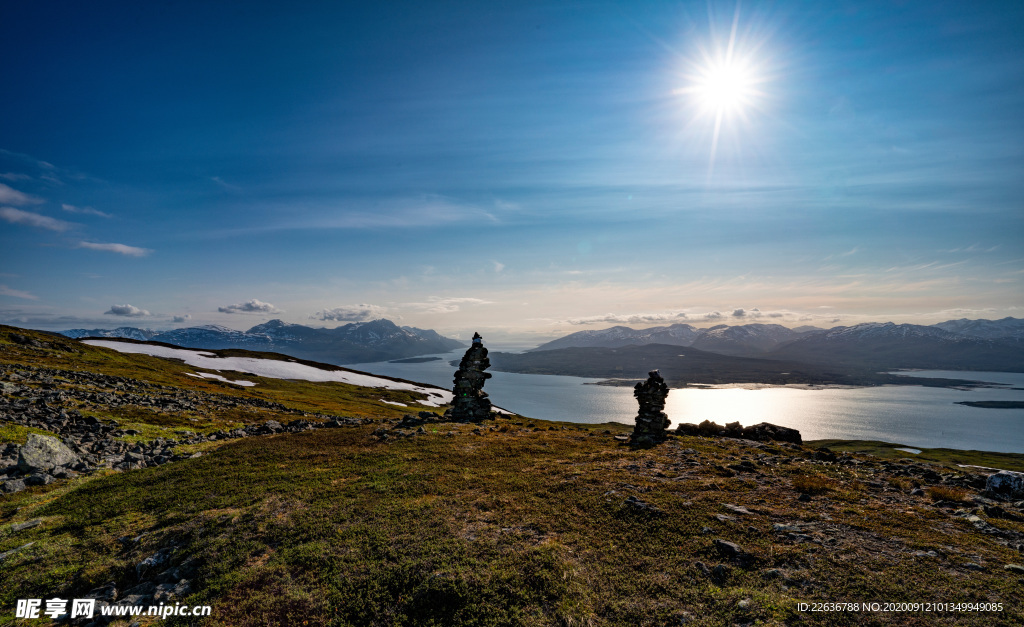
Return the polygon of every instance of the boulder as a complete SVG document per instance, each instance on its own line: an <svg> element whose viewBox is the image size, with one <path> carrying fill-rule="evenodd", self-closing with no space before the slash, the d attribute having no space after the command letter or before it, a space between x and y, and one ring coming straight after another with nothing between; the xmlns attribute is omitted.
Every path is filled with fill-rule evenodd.
<svg viewBox="0 0 1024 627"><path fill-rule="evenodd" d="M1024 473L1002 470L997 473L989 476L986 482L986 491L995 494L1005 496L1012 498L1019 498L1024 497Z"/></svg>
<svg viewBox="0 0 1024 627"><path fill-rule="evenodd" d="M52 470L57 467L73 465L80 461L77 455L56 437L30 434L25 445L22 446L19 452L18 467L22 472L33 473Z"/></svg>

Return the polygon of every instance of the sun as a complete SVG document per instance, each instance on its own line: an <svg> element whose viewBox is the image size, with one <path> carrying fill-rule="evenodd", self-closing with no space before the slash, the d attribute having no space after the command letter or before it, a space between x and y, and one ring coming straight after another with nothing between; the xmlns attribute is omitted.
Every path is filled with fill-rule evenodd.
<svg viewBox="0 0 1024 627"><path fill-rule="evenodd" d="M721 114L742 113L745 108L752 104L757 94L756 84L757 82L750 66L742 61L731 59L725 59L718 61L710 62L699 70L691 89L702 109L717 116Z"/></svg>
<svg viewBox="0 0 1024 627"><path fill-rule="evenodd" d="M686 61L689 69L682 75L686 85L676 89L674 93L685 97L687 106L693 116L686 128L708 129L711 138L708 175L709 181L712 175L720 138L724 132L731 127L730 136L735 143L739 141L739 131L749 132L760 110L764 107L768 95L760 88L772 79L768 72L769 60L765 48L765 41L752 38L748 27L742 34L739 28L739 9L737 5L727 37L719 38L712 35L708 46L698 46L698 54Z"/></svg>

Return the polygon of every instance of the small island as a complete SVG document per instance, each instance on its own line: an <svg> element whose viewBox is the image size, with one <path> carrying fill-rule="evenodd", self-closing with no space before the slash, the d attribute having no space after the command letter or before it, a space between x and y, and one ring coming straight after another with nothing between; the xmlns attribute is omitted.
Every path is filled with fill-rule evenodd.
<svg viewBox="0 0 1024 627"><path fill-rule="evenodd" d="M387 363L409 364L422 363L441 360L442 358L434 356L430 357L414 357L402 359L391 360Z"/></svg>
<svg viewBox="0 0 1024 627"><path fill-rule="evenodd" d="M1024 409L1024 401L961 401L955 403L958 404L973 407L1003 409Z"/></svg>

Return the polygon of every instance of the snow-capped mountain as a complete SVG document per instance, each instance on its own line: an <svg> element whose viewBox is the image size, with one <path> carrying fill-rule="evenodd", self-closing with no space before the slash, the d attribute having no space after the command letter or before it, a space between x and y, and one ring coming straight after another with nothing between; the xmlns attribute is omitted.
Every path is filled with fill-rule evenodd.
<svg viewBox="0 0 1024 627"><path fill-rule="evenodd" d="M825 332L821 330L806 331L802 332L775 324L749 324L736 326L720 325L705 329L690 346L697 349L722 354L738 356L750 356L769 351L780 345L811 333Z"/></svg>
<svg viewBox="0 0 1024 627"><path fill-rule="evenodd" d="M990 320L984 319L974 320L962 319L945 321L932 326L949 332L988 339L1013 338L1020 340L1024 339L1024 319L1018 319L1009 317L998 320Z"/></svg>
<svg viewBox="0 0 1024 627"><path fill-rule="evenodd" d="M273 320L242 331L217 325L198 326L157 333L127 327L113 331L93 330L78 330L61 332L70 337L119 337L160 342L188 348L218 349L233 348L284 353L295 357L336 364L346 364L389 360L435 353L444 353L465 346L459 341L444 337L433 331L398 326L386 319L347 324L333 329L315 328Z"/></svg>
<svg viewBox="0 0 1024 627"><path fill-rule="evenodd" d="M669 326L653 327L639 330L624 326L617 326L601 330L586 330L574 333L543 344L531 350L540 351L574 347L602 347L615 348L629 345L662 344L682 346L690 346L702 331L688 324L674 324Z"/></svg>
<svg viewBox="0 0 1024 627"><path fill-rule="evenodd" d="M774 359L788 359L805 362L856 365L884 368L908 368L965 370L1024 371L1024 352L1010 341L979 338L950 332L931 326L888 323L867 323L846 327L836 327L825 332L812 334L789 342L769 352L767 356Z"/></svg>
<svg viewBox="0 0 1024 627"><path fill-rule="evenodd" d="M747 356L760 354L781 344L805 335L809 332L819 332L823 330L812 327L808 330L798 331L775 324L720 325L705 329L698 329L688 324L676 324L669 326L655 327L644 329L634 329L624 326L617 326L601 330L587 330L574 333L544 344L532 350L537 351L576 347L598 347L615 348L631 345L662 344L681 346L692 346L697 349L724 354Z"/></svg>
<svg viewBox="0 0 1024 627"><path fill-rule="evenodd" d="M161 333L150 329L142 329L131 327L120 327L115 329L72 329L60 332L61 334L75 339L83 337L99 337L124 338L145 341Z"/></svg>

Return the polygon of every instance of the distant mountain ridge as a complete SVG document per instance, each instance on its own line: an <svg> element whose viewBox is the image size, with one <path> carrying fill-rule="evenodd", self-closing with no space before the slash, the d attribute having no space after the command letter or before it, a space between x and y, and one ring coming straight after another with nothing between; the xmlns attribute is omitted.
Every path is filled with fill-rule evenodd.
<svg viewBox="0 0 1024 627"><path fill-rule="evenodd" d="M188 348L215 349L238 348L259 351L281 352L300 358L335 364L347 364L390 360L436 353L444 353L466 346L462 342L442 336L434 331L408 327L401 327L385 319L343 325L332 329L308 327L275 319L243 331L217 325L208 325L158 332L130 327L123 327L113 330L91 329L73 329L60 333L71 338L94 337L117 337L147 341L156 341Z"/></svg>
<svg viewBox="0 0 1024 627"><path fill-rule="evenodd" d="M989 320L985 319L973 320L964 319L952 320L936 324L931 326L953 333L989 339L1009 338L1024 339L1024 319L1017 319L1009 317L998 320Z"/></svg>
<svg viewBox="0 0 1024 627"><path fill-rule="evenodd" d="M1024 372L1024 354L1018 341L1011 337L991 339L949 332L937 327L887 322L861 324L848 327L838 327L789 342L770 352L770 358L819 364L848 365L886 369L903 368Z"/></svg>
<svg viewBox="0 0 1024 627"><path fill-rule="evenodd" d="M774 359L812 364L831 364L862 368L894 369L905 368L967 370L1024 371L1024 319L1006 318L1000 320L952 320L930 326L892 323L867 323L823 329L812 327L788 328L775 324L718 325L703 330L682 324L638 330L623 326L577 332L538 346L529 353L572 348L618 348L656 344L688 347L707 352L731 356Z"/></svg>
<svg viewBox="0 0 1024 627"><path fill-rule="evenodd" d="M781 344L811 333L826 331L815 327L802 327L798 330L775 324L753 324L731 326L722 324L705 329L698 329L688 324L676 324L637 330L623 326L617 326L602 330L587 330L574 333L538 346L529 352L575 347L591 347L614 348L637 345L660 344L679 346L692 346L697 349L721 354L747 356L765 352Z"/></svg>

